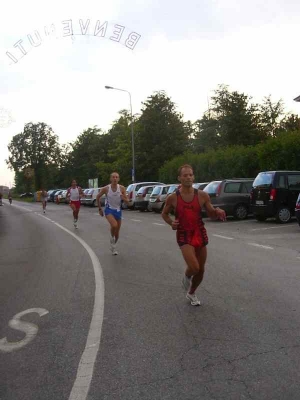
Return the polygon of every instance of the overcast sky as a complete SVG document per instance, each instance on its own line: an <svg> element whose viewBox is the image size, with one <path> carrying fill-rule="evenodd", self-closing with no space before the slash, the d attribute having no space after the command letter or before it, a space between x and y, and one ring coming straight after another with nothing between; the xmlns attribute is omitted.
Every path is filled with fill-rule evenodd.
<svg viewBox="0 0 300 400"><path fill-rule="evenodd" d="M207 108L207 99L220 84L227 84L231 90L236 90L252 96L254 101L261 102L264 96L271 94L273 101L283 99L286 111L300 113L300 104L292 100L300 94L299 73L299 30L300 2L295 0L264 0L188 0L175 2L170 0L140 0L139 5L136 0L84 1L54 0L48 1L22 0L10 0L0 12L0 78L0 184L13 184L13 173L8 170L4 161L8 156L7 145L15 134L22 132L25 122L44 122L50 125L59 137L60 143L72 141L86 128L97 125L106 131L118 116L118 111L129 107L129 99L126 93L103 89L105 84L129 90L132 95L134 113L140 113L141 103L156 90L165 90L176 104L186 120L197 120ZM101 25L107 21L107 29L101 31ZM45 36L45 26L51 35Z"/></svg>

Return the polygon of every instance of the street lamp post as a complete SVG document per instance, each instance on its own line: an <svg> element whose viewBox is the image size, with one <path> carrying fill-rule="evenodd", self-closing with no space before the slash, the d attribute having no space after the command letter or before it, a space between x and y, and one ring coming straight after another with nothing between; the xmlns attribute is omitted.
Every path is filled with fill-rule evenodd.
<svg viewBox="0 0 300 400"><path fill-rule="evenodd" d="M132 181L134 184L135 180L135 159L134 140L133 119L132 105L131 94L129 91L122 89L109 86L105 86L106 89L111 89L121 91L128 93L130 101L131 120L131 133L132 151Z"/></svg>

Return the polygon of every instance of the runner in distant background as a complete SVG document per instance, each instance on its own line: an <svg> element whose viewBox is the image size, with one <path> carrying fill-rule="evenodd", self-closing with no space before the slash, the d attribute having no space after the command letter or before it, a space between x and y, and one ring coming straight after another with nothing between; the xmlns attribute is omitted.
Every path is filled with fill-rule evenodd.
<svg viewBox="0 0 300 400"><path fill-rule="evenodd" d="M43 188L42 190L41 188L41 199L43 212L45 215L46 207L47 203L48 195L47 191Z"/></svg>
<svg viewBox="0 0 300 400"><path fill-rule="evenodd" d="M72 180L71 187L67 189L67 194L66 196L67 200L70 200L70 207L72 208L74 220L74 226L77 230L78 228L78 223L77 225L79 213L81 203L80 202L80 198L84 196L84 194L81 187L76 185L77 184L76 180Z"/></svg>

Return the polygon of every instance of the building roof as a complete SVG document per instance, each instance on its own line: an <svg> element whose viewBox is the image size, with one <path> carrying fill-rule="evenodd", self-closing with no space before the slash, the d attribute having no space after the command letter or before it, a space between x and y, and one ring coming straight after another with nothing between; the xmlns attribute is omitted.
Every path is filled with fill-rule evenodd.
<svg viewBox="0 0 300 400"><path fill-rule="evenodd" d="M294 101L299 102L300 102L300 96L299 96L295 98Z"/></svg>

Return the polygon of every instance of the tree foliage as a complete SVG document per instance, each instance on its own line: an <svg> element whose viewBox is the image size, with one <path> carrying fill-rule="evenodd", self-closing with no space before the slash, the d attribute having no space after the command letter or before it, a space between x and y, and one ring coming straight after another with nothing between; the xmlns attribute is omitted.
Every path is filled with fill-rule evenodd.
<svg viewBox="0 0 300 400"><path fill-rule="evenodd" d="M26 124L23 131L13 137L8 147L10 154L7 162L10 168L14 169L16 171L21 171L28 167L32 168L34 170L35 178L35 185L37 189L45 184L45 168L50 165L56 163L58 158L59 158L60 152L57 135L55 135L51 127L42 122L36 124L31 122Z"/></svg>
<svg viewBox="0 0 300 400"><path fill-rule="evenodd" d="M142 113L136 124L136 173L137 179L141 181L146 180L156 180L158 175L159 168L167 161L183 153L188 147L189 131L186 126L180 113L176 110L176 106L164 92L157 92L148 98L143 104Z"/></svg>
<svg viewBox="0 0 300 400"><path fill-rule="evenodd" d="M59 146L57 137L49 126L42 122L25 124L23 132L14 136L8 147L10 153L7 162L10 168L14 169L17 190L21 191L39 189L43 186L47 188L66 188L74 177L82 187L87 187L89 179L98 178L100 187L108 182L111 172L118 171L121 177L121 183L127 186L131 181L131 173L133 161L131 123L133 127L135 155L135 176L137 181L159 180L166 182L173 182L177 180L177 169L179 165L188 162L194 166L197 180L206 181L219 178L238 177L253 177L261 169L291 168L299 169L298 155L299 151L298 143L300 135L300 119L298 115L284 113L282 101L273 102L270 96L264 98L261 104L254 104L250 96L236 91L230 91L226 85L220 85L214 92L208 109L201 118L195 121L184 121L174 102L164 91L155 92L142 103L141 113L134 116L132 122L130 113L126 110L121 110L118 117L106 133L96 126L88 128L81 132L74 142Z"/></svg>
<svg viewBox="0 0 300 400"><path fill-rule="evenodd" d="M200 154L187 153L183 156L178 157L165 164L159 171L159 179L164 182L177 182L177 171L180 166L185 163L190 163L193 167L197 182L205 182L213 180L230 178L255 177L259 171L270 170L300 170L300 131L294 131L275 138L271 137L264 142L253 146L229 146L225 148L210 151Z"/></svg>

